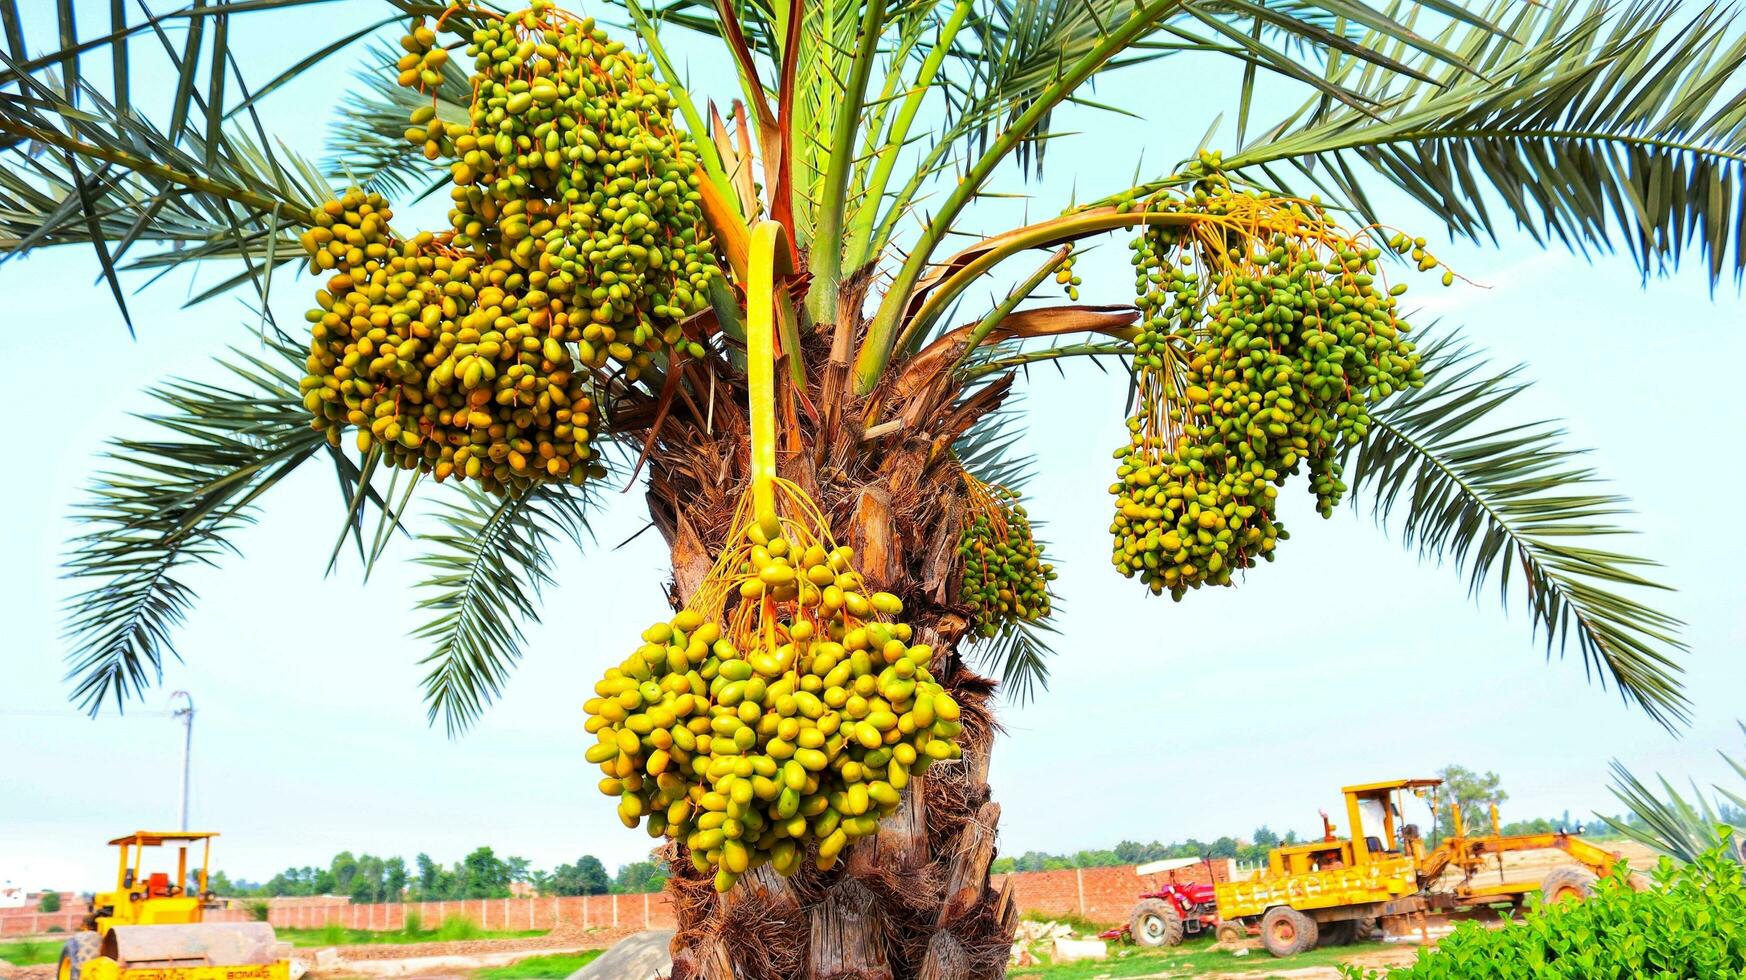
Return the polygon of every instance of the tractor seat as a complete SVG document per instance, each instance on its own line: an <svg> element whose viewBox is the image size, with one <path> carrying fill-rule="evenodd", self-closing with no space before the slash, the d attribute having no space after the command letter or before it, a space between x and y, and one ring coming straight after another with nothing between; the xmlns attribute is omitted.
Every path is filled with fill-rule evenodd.
<svg viewBox="0 0 1746 980"><path fill-rule="evenodd" d="M1368 836L1365 838L1368 851L1374 854L1386 854L1393 853L1384 848L1381 839L1375 836Z"/></svg>
<svg viewBox="0 0 1746 980"><path fill-rule="evenodd" d="M171 886L167 873L153 873L149 876L147 889L148 897L166 897L171 895Z"/></svg>

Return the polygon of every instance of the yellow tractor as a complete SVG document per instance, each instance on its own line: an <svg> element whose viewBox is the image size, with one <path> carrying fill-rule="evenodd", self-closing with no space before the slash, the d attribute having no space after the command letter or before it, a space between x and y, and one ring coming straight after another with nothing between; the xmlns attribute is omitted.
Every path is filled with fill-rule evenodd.
<svg viewBox="0 0 1746 980"><path fill-rule="evenodd" d="M289 980L289 944L279 943L271 925L265 922L207 923L203 917L215 898L207 888L213 833L138 831L109 842L120 851L115 889L94 895L86 929L68 941L59 960L58 980ZM177 849L174 878L166 869L147 869L145 852L168 845ZM190 882L190 848L201 848L198 871Z"/></svg>
<svg viewBox="0 0 1746 980"><path fill-rule="evenodd" d="M1387 935L1402 936L1448 919L1496 917L1501 907L1518 908L1530 893L1541 892L1549 902L1587 896L1597 875L1610 874L1622 856L1564 832L1502 836L1495 805L1490 808L1491 833L1469 837L1458 804L1451 803L1453 834L1428 850L1415 824L1402 824L1401 805L1409 794L1429 803L1430 813L1438 813L1436 795L1441 779L1405 779L1348 786L1343 789L1350 837L1340 838L1324 813L1324 839L1272 849L1267 869L1248 880L1219 883L1214 890L1222 938L1258 928L1264 947L1275 956L1288 956L1322 945L1349 943L1378 926ZM1563 850L1582 867L1559 867L1538 880L1511 880L1505 876L1503 853L1547 849ZM1452 870L1461 873L1451 884L1441 880ZM1487 880L1495 860L1496 881Z"/></svg>

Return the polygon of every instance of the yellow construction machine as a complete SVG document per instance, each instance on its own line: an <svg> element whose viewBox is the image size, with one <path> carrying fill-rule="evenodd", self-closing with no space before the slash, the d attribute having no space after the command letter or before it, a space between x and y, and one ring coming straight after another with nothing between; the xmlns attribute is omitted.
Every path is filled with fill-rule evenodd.
<svg viewBox="0 0 1746 980"><path fill-rule="evenodd" d="M1491 833L1469 836L1458 804L1451 803L1453 834L1428 850L1416 825L1403 823L1401 806L1408 794L1428 802L1431 814L1437 813L1438 779L1404 779L1348 786L1343 789L1350 837L1339 837L1325 813L1323 839L1270 850L1268 869L1247 880L1218 883L1215 896L1223 936L1239 927L1259 930L1263 944L1274 956L1287 956L1322 945L1350 943L1378 925L1385 934L1398 936L1428 929L1433 919L1496 917L1501 907L1518 908L1530 893L1541 892L1549 902L1583 898L1590 892L1595 876L1610 874L1622 856L1564 832L1502 836L1495 805L1490 808ZM1561 849L1581 867L1558 867L1539 880L1512 880L1506 876L1502 856L1506 852Z"/></svg>
<svg viewBox="0 0 1746 980"><path fill-rule="evenodd" d="M214 833L138 831L109 842L120 851L115 889L93 896L90 927L68 941L60 959L57 980L289 980L289 945L278 942L272 926L264 922L205 922L206 911L216 903L207 886ZM148 869L145 852L167 846L176 847L177 857L174 878L167 869ZM190 848L200 847L199 869L190 881Z"/></svg>

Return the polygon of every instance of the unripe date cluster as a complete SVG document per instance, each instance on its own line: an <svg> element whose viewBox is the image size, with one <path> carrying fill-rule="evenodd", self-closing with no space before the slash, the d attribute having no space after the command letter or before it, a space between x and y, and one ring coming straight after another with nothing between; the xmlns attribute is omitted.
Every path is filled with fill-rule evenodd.
<svg viewBox="0 0 1746 980"><path fill-rule="evenodd" d="M646 820L649 834L683 841L697 870L714 873L717 890L726 891L747 871L765 864L791 876L809 856L820 870L832 867L849 844L874 833L881 817L894 812L911 777L937 762L961 757L959 707L928 672L934 652L926 644L912 644L909 625L885 620L902 612L899 600L884 592L867 593L847 548L811 547L796 555L780 536L754 546L739 592L743 604L784 611L749 630L753 642L736 643L722 625L688 609L644 632L639 650L605 674L585 706L596 741L585 757L602 768L601 792L619 798L618 815L631 828Z"/></svg>

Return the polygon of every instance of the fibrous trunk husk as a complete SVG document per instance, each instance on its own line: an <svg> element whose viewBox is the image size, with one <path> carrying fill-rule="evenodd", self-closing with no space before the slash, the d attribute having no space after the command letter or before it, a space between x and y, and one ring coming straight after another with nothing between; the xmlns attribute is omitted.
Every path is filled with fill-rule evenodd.
<svg viewBox="0 0 1746 980"><path fill-rule="evenodd" d="M668 846L669 890L677 913L672 980L976 980L1004 975L1015 919L1009 896L988 886L999 807L989 801L988 758L996 728L989 706L994 684L964 667L957 653L968 624L956 602L955 545L966 508L956 462L939 450L967 424L962 410L920 416L912 430L870 459L853 446L834 445L778 455L783 475L824 495L816 500L839 540L856 548L858 568L873 587L895 593L906 605L902 618L935 650L934 673L961 706L963 760L934 766L904 789L904 803L874 836L856 843L830 872L818 872L809 858L796 875L784 880L767 868L746 876L726 896L714 893L710 877L697 873L680 843ZM723 546L734 502L745 486L744 447L719 443L738 436L720 433L709 448L692 446L702 435L674 439L654 456L650 474L650 511L674 554L673 600L681 606L696 587L702 560ZM860 439L859 426L843 425L843 440ZM947 431L926 431L928 418L938 418ZM858 460L857 473L838 469L844 460ZM982 411L999 404L996 396L982 400ZM860 409L852 405L841 417L857 419ZM826 471L814 473L813 460L823 460Z"/></svg>

